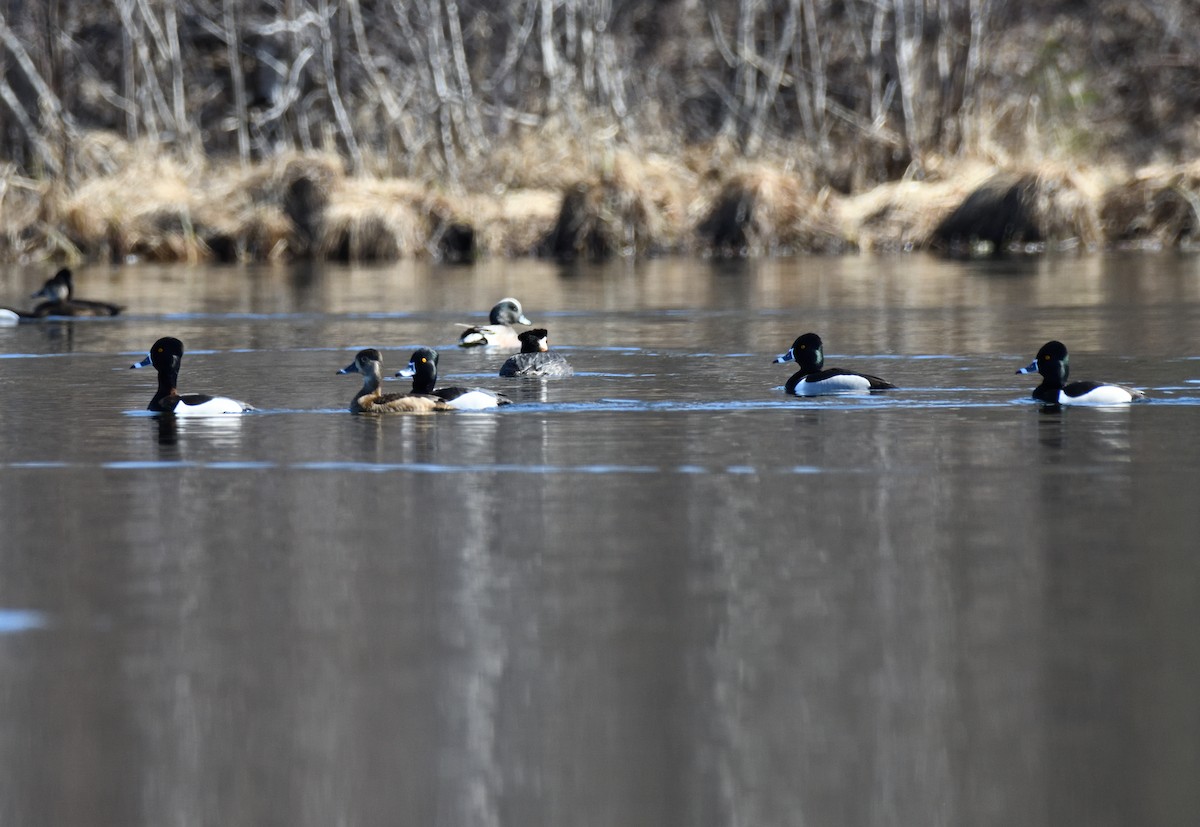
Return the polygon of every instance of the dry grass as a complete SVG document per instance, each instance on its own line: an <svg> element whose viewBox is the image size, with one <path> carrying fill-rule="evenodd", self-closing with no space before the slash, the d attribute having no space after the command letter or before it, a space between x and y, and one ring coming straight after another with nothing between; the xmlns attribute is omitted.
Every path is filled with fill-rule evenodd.
<svg viewBox="0 0 1200 827"><path fill-rule="evenodd" d="M1043 238L1058 247L1081 245L1089 250L1105 244L1099 216L1099 209L1107 184L1103 176L1093 171L1088 171L1072 165L1044 164L1033 173L1034 186L1030 211L1034 222Z"/></svg>
<svg viewBox="0 0 1200 827"><path fill-rule="evenodd" d="M957 207L995 172L984 164L965 164L953 169L935 169L924 182L907 180L881 185L867 192L840 202L837 211L838 222L846 229L848 239L862 249L876 252L917 249L925 246L940 221Z"/></svg>
<svg viewBox="0 0 1200 827"><path fill-rule="evenodd" d="M1200 161L1180 167L1155 166L1140 170L1126 180L1110 188L1103 194L1099 210L1099 221L1107 238L1116 246L1158 249L1166 247L1191 247L1200 239Z"/></svg>
<svg viewBox="0 0 1200 827"><path fill-rule="evenodd" d="M477 249L483 254L504 257L515 257L535 255L543 241L553 227L559 212L561 198L559 193L552 190L509 190L497 196L483 195L469 196L463 200L463 214L467 222L476 228Z"/></svg>
<svg viewBox="0 0 1200 827"><path fill-rule="evenodd" d="M58 258L73 259L78 257L78 250L58 234L58 238L49 238L46 233L31 232L31 228L55 225L53 217L43 215L43 211L51 207L57 200L49 196L50 185L19 174L14 164L0 165L0 258L7 254L12 258Z"/></svg>
<svg viewBox="0 0 1200 827"><path fill-rule="evenodd" d="M720 255L766 255L805 252L842 252L853 246L835 213L834 196L827 190L813 194L798 175L763 164L741 166L720 183L715 195L702 200L698 206L701 217L696 226L699 242L706 251Z"/></svg>
<svg viewBox="0 0 1200 827"><path fill-rule="evenodd" d="M206 257L203 243L195 232L192 216L199 194L194 171L170 157L146 152L128 157L122 165L109 174L91 178L65 199L58 213L64 232L76 246L95 255L117 261L130 257L159 261L195 261Z"/></svg>
<svg viewBox="0 0 1200 827"><path fill-rule="evenodd" d="M627 256L650 254L679 248L685 239L687 211L687 181L690 177L684 168L661 157L639 158L628 152L614 152L603 157L599 169L565 188L557 220L543 246L544 251L559 258Z"/></svg>
<svg viewBox="0 0 1200 827"><path fill-rule="evenodd" d="M0 255L16 261L36 258L180 261L263 261L305 257L365 260L417 257L469 261L482 256L608 257L696 251L720 255L773 255L818 252L910 250L929 247L951 218L986 213L1005 225L996 209L1018 208L1010 224L1019 230L999 245L1034 240L1055 247L1135 246L1156 248L1191 245L1200 237L1200 164L1146 168L1134 173L1064 164L1006 165L962 161L928 164L926 180L900 180L849 196L815 189L803 172L780 163L739 161L722 145L692 148L677 157L592 147L573 165L568 143L551 143L543 153L531 137L510 153L498 153L496 174L471 191L447 191L425 181L347 176L340 158L327 154L292 154L250 168L184 160L114 139L91 136L78 151L80 182L73 190L23 178L0 166Z"/></svg>
<svg viewBox="0 0 1200 827"><path fill-rule="evenodd" d="M1098 173L1066 165L1046 163L1035 167L1017 167L1000 171L983 163L966 163L936 170L926 181L901 181L881 186L843 203L840 217L862 248L879 251L906 250L944 246L946 234L962 233L964 246L983 241L986 252L1003 252L994 248L1010 243L1039 242L1058 248L1081 246L1092 249L1106 243L1099 216L1099 206L1105 193L1106 179Z"/></svg>
<svg viewBox="0 0 1200 827"><path fill-rule="evenodd" d="M413 207L412 188L405 182L354 178L344 180L329 193L328 203L324 208L316 245L319 257L346 260L386 260L417 255L427 234L422 218Z"/></svg>

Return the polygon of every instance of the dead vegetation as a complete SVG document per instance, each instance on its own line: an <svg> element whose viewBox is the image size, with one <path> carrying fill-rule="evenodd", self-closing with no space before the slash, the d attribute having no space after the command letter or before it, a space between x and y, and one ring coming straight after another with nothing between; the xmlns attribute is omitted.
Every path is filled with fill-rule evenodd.
<svg viewBox="0 0 1200 827"><path fill-rule="evenodd" d="M637 257L678 251L727 256L931 248L973 253L1054 247L1187 246L1196 242L1198 206L1196 90L1200 88L1200 42L1190 36L1191 0L1051 4L941 0L905 4L858 0L617 0L459 0L455 3L378 0L97 0L6 5L0 16L0 257L246 261L288 258L379 259L418 256L465 262L482 256Z"/></svg>
<svg viewBox="0 0 1200 827"><path fill-rule="evenodd" d="M976 253L997 254L1016 249L1037 250L1050 243L1060 248L1075 246L1093 249L1105 243L1099 226L1098 201L1101 192L1087 176L1075 170L1048 167L1019 174L1001 173L995 174L972 191L951 211L940 220L928 237L928 245L956 256Z"/></svg>
<svg viewBox="0 0 1200 827"><path fill-rule="evenodd" d="M1105 192L1099 208L1099 221L1107 237L1114 246L1155 249L1193 246L1200 242L1200 162L1176 168L1154 166L1143 170Z"/></svg>
<svg viewBox="0 0 1200 827"><path fill-rule="evenodd" d="M724 256L792 254L802 252L843 252L853 247L844 227L830 214L830 201L835 198L829 190L814 192L795 175L758 165L737 171L721 184L720 189L704 208L704 216L695 229L699 244L710 254Z"/></svg>
<svg viewBox="0 0 1200 827"><path fill-rule="evenodd" d="M0 180L0 255L12 259L195 261L264 261L309 258L349 261L415 258L468 262L481 257L553 256L563 260L692 253L725 257L930 249L957 256L1071 249L1189 247L1200 234L1200 163L1179 167L1153 166L1125 175L1061 164L1000 169L980 162L933 165L923 180L901 180L851 196L813 185L784 162L723 163L618 152L596 156L594 168L559 174L560 188L498 188L470 191L443 189L419 180L348 175L337 155L293 153L259 165L184 163L146 147L138 151L112 144L103 169L72 192L39 185L8 170ZM554 177L543 174L530 179L549 184Z"/></svg>

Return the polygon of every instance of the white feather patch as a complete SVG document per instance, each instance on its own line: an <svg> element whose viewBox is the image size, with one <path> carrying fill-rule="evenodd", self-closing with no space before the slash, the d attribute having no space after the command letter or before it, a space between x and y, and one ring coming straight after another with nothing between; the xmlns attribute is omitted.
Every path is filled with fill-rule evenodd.
<svg viewBox="0 0 1200 827"><path fill-rule="evenodd" d="M197 405L188 405L181 401L175 408L173 412L176 416L205 416L229 414L239 414L252 409L248 404L233 399L224 397L216 397Z"/></svg>
<svg viewBox="0 0 1200 827"><path fill-rule="evenodd" d="M849 392L858 392L870 390L870 381L864 377L850 374L842 374L814 382L808 381L802 381L797 384L795 391L798 396L810 396Z"/></svg>

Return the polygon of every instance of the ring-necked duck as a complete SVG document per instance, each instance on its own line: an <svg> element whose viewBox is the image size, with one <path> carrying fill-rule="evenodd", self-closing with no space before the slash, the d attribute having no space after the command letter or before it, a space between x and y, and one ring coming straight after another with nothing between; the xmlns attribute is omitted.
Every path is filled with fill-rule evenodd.
<svg viewBox="0 0 1200 827"><path fill-rule="evenodd" d="M360 373L363 377L363 386L350 403L350 412L355 413L395 413L445 411L453 409L441 398L429 393L399 393L383 394L380 390L382 379L382 356L376 348L360 350L351 363L336 373L341 374Z"/></svg>
<svg viewBox="0 0 1200 827"><path fill-rule="evenodd" d="M503 394L480 388L451 387L447 388L436 388L437 376L438 355L435 350L428 348L420 348L412 354L408 367L396 373L398 377L413 377L413 392L420 394L431 394L442 399L451 407L458 410L481 410L511 403L512 400Z"/></svg>
<svg viewBox="0 0 1200 827"><path fill-rule="evenodd" d="M1146 398L1142 391L1118 385L1083 380L1067 383L1069 372L1069 358L1067 348L1060 341L1051 341L1042 346L1031 364L1017 370L1016 374L1040 373L1043 382L1032 392L1032 397L1048 404L1061 405L1110 405L1127 403Z"/></svg>
<svg viewBox="0 0 1200 827"><path fill-rule="evenodd" d="M521 303L516 298L506 297L498 302L491 310L489 317L489 324L477 326L461 325L468 328L460 335L459 345L463 347L482 346L508 348L520 347L520 342L512 325L517 324L529 325L533 323L524 315Z"/></svg>
<svg viewBox="0 0 1200 827"><path fill-rule="evenodd" d="M499 377L560 377L573 375L573 369L562 354L549 351L548 330L539 328L525 331L518 335L521 346L521 352L509 358L500 369Z"/></svg>
<svg viewBox="0 0 1200 827"><path fill-rule="evenodd" d="M35 318L42 318L50 316L81 317L114 316L120 313L122 308L117 305L102 302L73 299L73 278L70 269L64 268L58 271L42 288L30 297L35 298L43 298L47 300L37 305L29 316Z"/></svg>
<svg viewBox="0 0 1200 827"><path fill-rule="evenodd" d="M148 406L147 410L181 416L233 414L254 410L251 405L231 398L198 394L179 394L176 385L184 350L181 341L172 337L163 337L154 343L146 358L131 365L131 369L153 366L158 373L158 390Z"/></svg>
<svg viewBox="0 0 1200 827"><path fill-rule="evenodd" d="M774 359L774 363L796 362L801 369L790 377L785 386L785 392L802 396L810 396L849 392L856 392L895 389L896 386L875 376L850 372L839 368L824 369L823 342L816 333L806 333L797 338L789 350Z"/></svg>

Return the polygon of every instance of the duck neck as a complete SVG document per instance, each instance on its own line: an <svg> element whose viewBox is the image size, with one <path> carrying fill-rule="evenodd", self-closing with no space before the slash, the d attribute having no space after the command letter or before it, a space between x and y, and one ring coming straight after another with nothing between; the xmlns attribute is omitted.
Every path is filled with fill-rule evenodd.
<svg viewBox="0 0 1200 827"><path fill-rule="evenodd" d="M1040 371L1042 378L1041 388L1053 389L1056 392L1064 387L1067 381L1069 374L1069 368L1065 362L1061 362L1053 364L1045 365Z"/></svg>
<svg viewBox="0 0 1200 827"><path fill-rule="evenodd" d="M151 404L152 407L159 403L163 400L177 395L177 384L178 370L167 369L158 371L158 388Z"/></svg>
<svg viewBox="0 0 1200 827"><path fill-rule="evenodd" d="M426 364L417 367L413 376L412 389L414 393L428 394L433 392L435 388L437 376L436 369L430 364Z"/></svg>
<svg viewBox="0 0 1200 827"><path fill-rule="evenodd" d="M382 381L380 368L378 364L372 363L363 373L363 384L356 399L377 395Z"/></svg>
<svg viewBox="0 0 1200 827"><path fill-rule="evenodd" d="M818 352L813 358L806 358L805 361L799 364L799 375L806 376L820 372L823 367L823 359Z"/></svg>
<svg viewBox="0 0 1200 827"><path fill-rule="evenodd" d="M1065 363L1054 363L1056 364L1043 365L1039 371L1043 380L1033 392L1033 397L1045 402L1055 404L1059 403L1059 395L1065 385L1069 371Z"/></svg>

